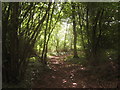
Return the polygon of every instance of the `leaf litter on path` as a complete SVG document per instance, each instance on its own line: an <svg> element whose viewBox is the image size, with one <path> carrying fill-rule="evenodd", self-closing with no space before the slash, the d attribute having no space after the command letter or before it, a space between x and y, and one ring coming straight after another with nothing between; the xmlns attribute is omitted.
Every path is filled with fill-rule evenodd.
<svg viewBox="0 0 120 90"><path fill-rule="evenodd" d="M64 55L60 56L51 56L49 62L49 66L51 69L51 71L44 74L45 73L41 73L42 75L42 77L38 77L38 79L34 80L34 85L31 87L36 88L101 88L101 84L100 86L97 81L98 80L92 81L91 77L95 78L92 74L91 76L89 69L86 68L79 64L80 65L76 64L71 64L67 62L64 61L64 60L66 56Z"/></svg>

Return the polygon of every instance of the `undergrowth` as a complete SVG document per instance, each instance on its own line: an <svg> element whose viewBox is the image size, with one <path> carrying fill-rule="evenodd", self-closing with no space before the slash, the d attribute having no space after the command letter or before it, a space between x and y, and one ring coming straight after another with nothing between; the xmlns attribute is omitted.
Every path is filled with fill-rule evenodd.
<svg viewBox="0 0 120 90"><path fill-rule="evenodd" d="M14 83L5 84L7 83L3 84L3 86L1 87L6 88L31 88L34 80L38 79L38 76L39 78L42 74L47 72L51 70L50 69L48 66L43 66L42 63L38 62L40 61L30 60L30 62L27 68L24 79L25 80L21 80L21 82L17 84L12 84Z"/></svg>

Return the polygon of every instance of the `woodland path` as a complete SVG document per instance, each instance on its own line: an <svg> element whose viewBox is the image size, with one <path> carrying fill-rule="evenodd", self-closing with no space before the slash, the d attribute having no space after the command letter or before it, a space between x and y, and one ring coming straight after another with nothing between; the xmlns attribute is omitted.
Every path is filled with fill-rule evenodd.
<svg viewBox="0 0 120 90"><path fill-rule="evenodd" d="M49 64L50 62L49 68L50 66L51 70L47 72L46 72L39 77L40 78L34 81L34 85L31 87L36 88L102 88L102 87L95 78L94 75L89 75L89 73L85 73L84 71L90 71L86 69L88 68L86 68L79 64L80 65L76 64L72 64L64 61L64 60L67 55L63 55L61 56L51 56L50 59Z"/></svg>
<svg viewBox="0 0 120 90"><path fill-rule="evenodd" d="M32 87L39 88L89 88L87 87L91 88L90 87L87 83L88 82L84 76L83 76L79 73L76 72L79 71L85 70L85 67L81 66L83 65L71 64L69 63L64 61L64 60L67 55L64 55L60 56L52 56L50 57L50 61L48 61L52 64L50 64L50 68L53 69L49 72L45 72L45 74L42 74L44 75L38 78L40 79L34 82L34 86Z"/></svg>

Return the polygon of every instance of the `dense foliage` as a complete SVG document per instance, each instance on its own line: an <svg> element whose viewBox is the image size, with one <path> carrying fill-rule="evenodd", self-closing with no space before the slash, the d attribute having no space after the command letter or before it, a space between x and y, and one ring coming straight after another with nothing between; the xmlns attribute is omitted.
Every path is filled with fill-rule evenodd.
<svg viewBox="0 0 120 90"><path fill-rule="evenodd" d="M119 36L118 26L120 23L120 21L118 17L119 15L119 3L111 2L113 3L97 3L99 2L94 3L88 2L90 3L84 2L85 3L71 2L62 2L58 3L52 2L32 2L34 3L26 2L15 2L13 3L9 2L5 2L7 3L2 3L2 23L3 31L2 35L3 49L2 55L3 55L2 61L3 60L2 66L3 72L3 82L7 82L7 83L11 82L15 83L21 81L24 77L27 67L31 59L35 59L37 60L45 66L48 64L47 57L48 56L56 52L59 56L63 51L64 53L69 52L73 52L73 58L77 58L81 57L78 52L79 51L84 52L85 54L86 61L91 65L98 65L105 62L109 60L117 63L117 61L120 57L120 54L118 58L118 54L119 50L118 45L118 39L119 41L118 34Z"/></svg>

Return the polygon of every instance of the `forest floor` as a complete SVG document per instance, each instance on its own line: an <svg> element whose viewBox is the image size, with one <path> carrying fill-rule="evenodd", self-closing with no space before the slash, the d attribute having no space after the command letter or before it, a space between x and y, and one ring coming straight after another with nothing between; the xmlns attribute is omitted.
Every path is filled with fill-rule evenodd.
<svg viewBox="0 0 120 90"><path fill-rule="evenodd" d="M32 88L116 88L117 86L117 81L115 77L113 76L115 75L112 69L111 68L109 69L113 72L111 73L106 72L108 73L106 74L110 76L108 76L104 75L104 73L103 71L100 75L99 69L98 71L97 69L95 73L90 73L94 71L90 69L89 68L84 66L81 64L73 64L63 60L68 56L70 55L62 55L60 56L50 56L49 61L49 66L50 70L42 72L43 73L39 74L37 78L32 81L33 83ZM102 78L108 78L106 79L100 79Z"/></svg>

